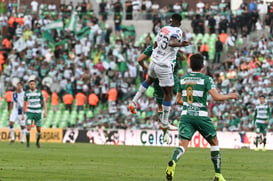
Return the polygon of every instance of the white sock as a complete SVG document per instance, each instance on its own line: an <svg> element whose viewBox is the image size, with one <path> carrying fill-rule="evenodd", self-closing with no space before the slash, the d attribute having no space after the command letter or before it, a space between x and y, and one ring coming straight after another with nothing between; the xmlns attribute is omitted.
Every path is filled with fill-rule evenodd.
<svg viewBox="0 0 273 181"><path fill-rule="evenodd" d="M133 100L134 103L136 104L140 97L146 92L147 88L146 88L142 85L141 85L138 91L134 97Z"/></svg>
<svg viewBox="0 0 273 181"><path fill-rule="evenodd" d="M15 140L14 129L15 128L10 128L10 132L11 140Z"/></svg>
<svg viewBox="0 0 273 181"><path fill-rule="evenodd" d="M22 129L21 130L21 142L25 142L25 128L24 128Z"/></svg>
<svg viewBox="0 0 273 181"><path fill-rule="evenodd" d="M168 124L168 120L171 108L171 106L167 106L163 105L163 112L161 121L163 122L161 123L165 125Z"/></svg>

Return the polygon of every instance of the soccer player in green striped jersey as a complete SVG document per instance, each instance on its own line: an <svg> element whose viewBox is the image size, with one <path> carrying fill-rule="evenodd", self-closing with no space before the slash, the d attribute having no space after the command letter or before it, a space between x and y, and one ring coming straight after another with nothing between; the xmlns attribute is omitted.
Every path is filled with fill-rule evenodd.
<svg viewBox="0 0 273 181"><path fill-rule="evenodd" d="M262 95L260 97L260 104L257 105L255 111L254 120L256 127L256 141L254 142L256 146L255 152L256 151L258 151L258 142L263 143L263 151L266 151L266 139L267 129L269 121L271 118L272 114L269 105L265 103L265 97L266 96Z"/></svg>
<svg viewBox="0 0 273 181"><path fill-rule="evenodd" d="M41 132L42 107L44 107L44 111L43 116L45 118L47 114L47 106L41 90L36 89L36 84L35 80L31 80L30 82L29 80L29 90L25 92L24 103L22 118L23 120L24 118L25 111L26 105L26 103L28 103L26 115L27 130L26 135L27 143L27 147L31 146L30 145L30 132L33 121L34 121L37 131L36 144L37 148L40 148L40 142L39 144Z"/></svg>
<svg viewBox="0 0 273 181"><path fill-rule="evenodd" d="M180 86L178 89L176 100L176 103L183 106L183 109L181 115L179 127L179 147L176 148L173 153L171 159L168 163L168 166L166 172L166 177L168 181L172 180L174 176L175 166L179 159L183 156L194 133L197 131L207 140L211 147L211 159L213 163L215 171L215 176L214 181L225 181L225 180L221 173L221 156L217 138L216 131L212 122L208 116L207 105L207 97L209 92L213 99L217 101L222 101L230 99L237 99L238 95L235 93L231 93L227 95L223 95L219 93L216 89L215 83L212 78L208 76L201 73L203 66L203 56L200 54L195 54L190 57L190 67L192 70L192 72L184 76L180 81Z"/></svg>

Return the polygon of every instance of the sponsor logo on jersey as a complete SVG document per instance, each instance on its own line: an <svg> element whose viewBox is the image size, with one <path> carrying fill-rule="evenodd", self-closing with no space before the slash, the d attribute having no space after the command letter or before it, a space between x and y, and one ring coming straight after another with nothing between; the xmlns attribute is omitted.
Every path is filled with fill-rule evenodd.
<svg viewBox="0 0 273 181"><path fill-rule="evenodd" d="M169 35L170 31L171 30L169 30L165 27L163 27L160 32L166 35Z"/></svg>

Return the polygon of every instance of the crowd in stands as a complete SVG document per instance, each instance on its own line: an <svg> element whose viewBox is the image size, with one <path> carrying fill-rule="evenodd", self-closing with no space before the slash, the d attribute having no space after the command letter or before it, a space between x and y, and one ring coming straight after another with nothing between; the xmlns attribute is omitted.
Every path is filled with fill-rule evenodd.
<svg viewBox="0 0 273 181"><path fill-rule="evenodd" d="M205 72L214 78L218 89L223 93L234 91L239 92L240 98L236 101L222 102L208 101L208 111L218 131L254 131L253 117L255 106L258 102L258 95L264 94L272 108L273 102L273 39L272 35L273 13L273 4L264 6L261 2L252 1L248 4L243 2L239 9L232 13L229 4L224 1L219 4L205 4L200 0L196 5L196 10L189 9L187 3L183 1L167 7L162 7L148 0L128 0L123 4L118 0L111 3L102 0L99 6L99 16L94 13L92 3L84 1L75 6L71 4L61 4L59 8L52 4L40 4L33 0L29 8L31 11L17 11L16 3L7 3L6 8L1 8L0 26L2 39L1 43L3 48L0 54L0 96L8 102L10 101L10 93L15 90L12 82L22 80L26 90L28 79L35 78L38 82L38 88L42 90L50 108L54 112L65 109L71 112L92 111L92 116L84 115L83 121L79 123L77 118L76 124L70 126L86 128L93 127L119 128L130 129L159 129L159 124L157 114L157 107L152 95L153 88L149 89L146 96L138 102L138 116L130 114L126 107L146 74L138 64L137 59L140 54L153 40L160 27L166 24L168 13L178 12L191 21L192 28L182 26L185 39L193 43L189 46L180 50L188 57L193 53L201 52L206 60ZM139 40L129 27L122 26L122 19L134 19L144 15L143 11L152 13L145 14L154 24L153 29ZM181 78L188 70L188 59L177 62L177 76ZM173 123L177 125L180 115L181 107L173 105L170 117ZM110 9L114 11L114 29L105 22L109 19L108 13ZM271 120L269 128L273 131L273 120ZM195 15L195 12L203 13L207 16ZM124 7L126 14L122 14Z"/></svg>

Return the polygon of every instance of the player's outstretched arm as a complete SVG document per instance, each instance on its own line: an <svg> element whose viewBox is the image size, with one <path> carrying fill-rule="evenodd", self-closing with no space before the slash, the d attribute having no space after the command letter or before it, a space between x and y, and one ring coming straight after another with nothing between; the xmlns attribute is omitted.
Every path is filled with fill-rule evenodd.
<svg viewBox="0 0 273 181"><path fill-rule="evenodd" d="M209 91L209 92L214 100L217 101L222 101L230 99L236 99L238 98L238 94L236 93L231 93L226 95L220 94L216 89L212 89L210 90Z"/></svg>
<svg viewBox="0 0 273 181"><path fill-rule="evenodd" d="M172 37L168 45L171 47L184 47L190 45L190 42L186 41L183 41L182 43L177 40L179 39L173 38Z"/></svg>
<svg viewBox="0 0 273 181"><path fill-rule="evenodd" d="M183 98L181 93L179 91L176 96L176 104L181 105L183 105Z"/></svg>
<svg viewBox="0 0 273 181"><path fill-rule="evenodd" d="M144 69L148 69L148 66L144 64L144 60L145 60L149 57L143 53L138 57L138 62L140 66Z"/></svg>

